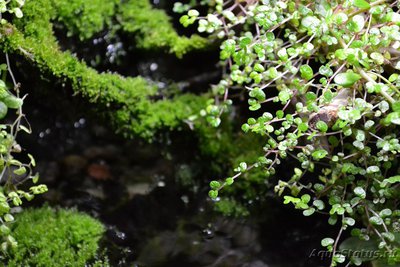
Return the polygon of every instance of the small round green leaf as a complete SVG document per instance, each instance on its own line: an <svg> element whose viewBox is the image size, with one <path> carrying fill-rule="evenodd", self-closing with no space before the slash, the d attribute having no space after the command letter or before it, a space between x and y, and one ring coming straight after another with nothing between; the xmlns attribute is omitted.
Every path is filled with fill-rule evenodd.
<svg viewBox="0 0 400 267"><path fill-rule="evenodd" d="M1 102L0 103L0 119L2 119L7 115L8 109L5 103Z"/></svg>
<svg viewBox="0 0 400 267"><path fill-rule="evenodd" d="M12 95L9 95L3 99L3 101L7 106L8 108L17 109L21 107L23 103L23 100Z"/></svg>
<svg viewBox="0 0 400 267"><path fill-rule="evenodd" d="M363 15L355 15L349 23L348 22L347 28L351 31L357 33L363 30L363 29L365 25L365 19Z"/></svg>
<svg viewBox="0 0 400 267"><path fill-rule="evenodd" d="M328 131L328 125L323 121L318 121L316 124L316 128L320 131L325 133L326 132Z"/></svg>
<svg viewBox="0 0 400 267"><path fill-rule="evenodd" d="M226 185L232 185L234 183L234 179L231 177L228 178L227 177L225 181Z"/></svg>
<svg viewBox="0 0 400 267"><path fill-rule="evenodd" d="M324 247L326 247L334 244L334 240L331 238L325 238L321 241L321 245Z"/></svg>
<svg viewBox="0 0 400 267"><path fill-rule="evenodd" d="M366 9L370 8L370 4L367 1L363 0L354 0L353 3L354 6L359 8L362 9Z"/></svg>
<svg viewBox="0 0 400 267"><path fill-rule="evenodd" d="M317 160L324 158L327 154L328 156L328 152L327 151L323 149L318 149L320 150L317 150L312 153L312 157L316 160Z"/></svg>
<svg viewBox="0 0 400 267"><path fill-rule="evenodd" d="M364 189L361 187L357 187L354 189L354 193L359 197L363 199L366 197L366 193Z"/></svg>
<svg viewBox="0 0 400 267"><path fill-rule="evenodd" d="M335 76L334 81L335 83L344 87L350 87L359 80L361 79L361 75L358 74L353 72L348 72L344 73L340 73Z"/></svg>
<svg viewBox="0 0 400 267"><path fill-rule="evenodd" d="M304 216L312 216L310 215L314 214L315 210L315 208L309 208L303 211L303 213Z"/></svg>
<svg viewBox="0 0 400 267"><path fill-rule="evenodd" d="M210 183L210 187L213 189L217 189L221 186L220 182L216 181L211 181Z"/></svg>
<svg viewBox="0 0 400 267"><path fill-rule="evenodd" d="M301 76L303 79L308 80L312 79L312 78L314 74L312 68L308 65L302 65L300 68L300 72Z"/></svg>
<svg viewBox="0 0 400 267"><path fill-rule="evenodd" d="M210 190L209 193L209 197L213 199L216 199L218 196L218 191L214 190Z"/></svg>

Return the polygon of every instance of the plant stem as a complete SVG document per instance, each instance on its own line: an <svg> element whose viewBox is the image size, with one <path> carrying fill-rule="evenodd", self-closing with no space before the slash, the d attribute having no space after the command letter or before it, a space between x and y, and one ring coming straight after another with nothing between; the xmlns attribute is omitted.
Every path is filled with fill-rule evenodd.
<svg viewBox="0 0 400 267"><path fill-rule="evenodd" d="M356 67L357 72L365 79L370 82L374 84L374 85L377 84L362 68L358 67ZM381 95L383 96L392 104L396 102L395 99L392 98L386 90L382 89L380 92Z"/></svg>

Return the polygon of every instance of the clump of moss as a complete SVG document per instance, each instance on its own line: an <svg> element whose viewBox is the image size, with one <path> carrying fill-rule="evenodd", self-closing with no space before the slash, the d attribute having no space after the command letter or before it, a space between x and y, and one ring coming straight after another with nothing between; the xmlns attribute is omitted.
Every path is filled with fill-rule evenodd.
<svg viewBox="0 0 400 267"><path fill-rule="evenodd" d="M107 25L111 25L111 20L115 13L116 4L120 1L112 0L108 1L98 0L71 0L67 2L57 0L52 2L53 5L57 14L56 19L62 22L67 28L69 30L68 35L78 35L82 39L87 39L91 37L96 33L102 30Z"/></svg>
<svg viewBox="0 0 400 267"><path fill-rule="evenodd" d="M55 210L49 207L44 207L37 209L30 209L26 210L16 217L16 222L12 229L13 234L18 242L18 247L11 252L4 266L12 267L23 266L85 266L87 262L95 259L99 247L98 243L105 230L104 226L101 223L87 215L73 210L67 210L63 209Z"/></svg>
<svg viewBox="0 0 400 267"><path fill-rule="evenodd" d="M226 216L241 217L248 216L250 213L248 209L241 203L237 201L233 198L226 198L226 197L221 199L215 203L215 210L221 213Z"/></svg>
<svg viewBox="0 0 400 267"><path fill-rule="evenodd" d="M121 8L119 19L124 30L128 32L132 32L136 34L137 46L146 49L166 49L180 57L188 52L188 51L202 49L206 48L209 44L206 39L194 34L191 38L179 36L173 27L167 14L161 10L157 10L153 8L148 0L131 0L120 6Z"/></svg>

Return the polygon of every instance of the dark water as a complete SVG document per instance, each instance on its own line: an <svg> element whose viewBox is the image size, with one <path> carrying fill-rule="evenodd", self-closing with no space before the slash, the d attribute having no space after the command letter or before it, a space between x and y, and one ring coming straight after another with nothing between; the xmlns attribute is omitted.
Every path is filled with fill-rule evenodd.
<svg viewBox="0 0 400 267"><path fill-rule="evenodd" d="M326 236L333 236L336 230L326 226L326 218L304 218L301 213L281 204L281 200L273 196L272 189L266 202L254 204L252 216L245 218L225 218L213 211L213 203L207 198L208 182L217 174L211 173L196 147L196 139L188 132L160 132L152 145L141 140L125 140L114 134L107 123L96 118L96 109L76 97L72 97L72 92L68 85L51 79L47 80L40 79L39 71L15 56L13 62L18 62L16 74L29 96L24 110L33 129L32 136L21 136L21 144L36 157L42 182L48 184L49 192L34 202L35 206L47 202L54 206L75 207L100 219L108 228L102 244L113 266L236 267L258 267L327 266L328 259L322 260L309 256L313 249L320 250L320 240ZM125 36L109 36L104 32L83 44L62 35L62 28L58 28L58 33L63 49L70 49L96 69L116 71L124 75L142 75L159 83L161 89L171 82L178 83L182 91L202 92L208 88L210 83L217 82L221 71L215 66L218 59L216 51L191 54L181 60L164 54L144 53L129 46L132 40Z"/></svg>

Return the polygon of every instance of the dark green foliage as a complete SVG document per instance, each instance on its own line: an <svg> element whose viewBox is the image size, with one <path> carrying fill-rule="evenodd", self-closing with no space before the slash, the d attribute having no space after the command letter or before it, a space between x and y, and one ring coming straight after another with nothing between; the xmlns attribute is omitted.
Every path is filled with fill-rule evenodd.
<svg viewBox="0 0 400 267"><path fill-rule="evenodd" d="M71 266L69 267L84 266L91 259L93 263L98 251L98 243L105 230L104 226L101 223L87 215L73 210L67 210L61 209L55 210L49 207L45 207L37 209L29 209L24 211L16 217L16 221L12 228L12 232L18 241L18 247L12 250L7 261L3 266L13 267L28 266L46 267L53 266Z"/></svg>

